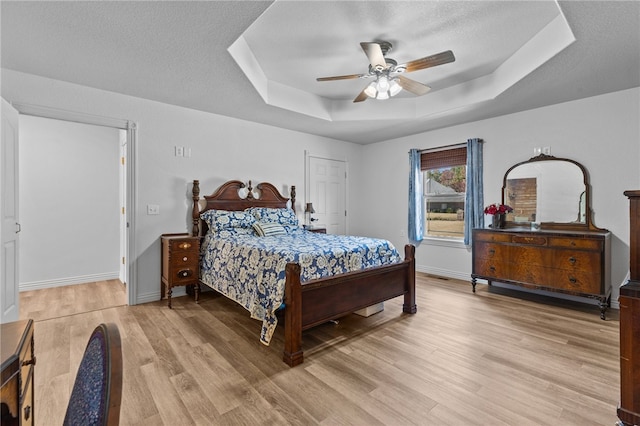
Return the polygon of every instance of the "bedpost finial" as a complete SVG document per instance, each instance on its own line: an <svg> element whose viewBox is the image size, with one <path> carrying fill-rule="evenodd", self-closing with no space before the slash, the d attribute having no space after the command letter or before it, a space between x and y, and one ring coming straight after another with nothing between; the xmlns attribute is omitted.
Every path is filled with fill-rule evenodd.
<svg viewBox="0 0 640 426"><path fill-rule="evenodd" d="M292 184L290 193L291 197L291 207L294 212L295 212L296 193L296 186Z"/></svg>
<svg viewBox="0 0 640 426"><path fill-rule="evenodd" d="M253 189L251 180L249 180L248 183L248 188L247 199L252 199L254 198L253 193Z"/></svg>

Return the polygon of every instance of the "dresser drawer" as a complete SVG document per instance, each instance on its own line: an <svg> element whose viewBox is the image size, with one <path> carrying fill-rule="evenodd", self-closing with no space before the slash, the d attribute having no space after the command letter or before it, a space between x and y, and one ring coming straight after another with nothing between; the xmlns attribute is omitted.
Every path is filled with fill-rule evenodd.
<svg viewBox="0 0 640 426"><path fill-rule="evenodd" d="M509 265L507 262L495 259L490 259L476 258L474 261L473 270L475 274L482 276L493 278L503 277L508 276Z"/></svg>
<svg viewBox="0 0 640 426"><path fill-rule="evenodd" d="M492 243L482 242L476 242L476 246L474 251L474 255L478 258L485 259L495 259L506 260L508 257L509 247L505 245Z"/></svg>
<svg viewBox="0 0 640 426"><path fill-rule="evenodd" d="M482 231L476 230L474 233L474 241L501 242L511 242L512 235L507 233L499 232Z"/></svg>
<svg viewBox="0 0 640 426"><path fill-rule="evenodd" d="M553 255L550 260L550 265L554 268L570 271L580 271L595 275L595 274L599 274L601 261L600 262L601 253L596 251L563 250L552 250Z"/></svg>
<svg viewBox="0 0 640 426"><path fill-rule="evenodd" d="M550 277L551 279L549 286L571 292L593 294L598 294L602 292L602 275L597 271L593 273L586 271L580 271L554 270L554 274Z"/></svg>
<svg viewBox="0 0 640 426"><path fill-rule="evenodd" d="M549 247L569 248L573 248L589 250L595 250L599 251L603 249L603 241L595 239L567 238L557 237L549 237Z"/></svg>

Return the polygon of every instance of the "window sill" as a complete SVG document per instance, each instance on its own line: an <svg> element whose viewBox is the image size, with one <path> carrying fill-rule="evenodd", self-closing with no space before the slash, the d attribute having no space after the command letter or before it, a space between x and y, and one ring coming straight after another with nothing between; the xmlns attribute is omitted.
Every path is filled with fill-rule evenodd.
<svg viewBox="0 0 640 426"><path fill-rule="evenodd" d="M432 237L423 237L422 243L435 246L447 247L463 249L467 247L464 244L463 239L451 239Z"/></svg>

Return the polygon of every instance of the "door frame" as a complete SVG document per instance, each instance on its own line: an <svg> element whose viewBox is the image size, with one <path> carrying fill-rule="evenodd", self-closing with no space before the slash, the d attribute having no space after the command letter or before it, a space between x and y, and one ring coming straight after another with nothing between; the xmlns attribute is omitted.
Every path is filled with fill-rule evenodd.
<svg viewBox="0 0 640 426"><path fill-rule="evenodd" d="M100 126L120 129L126 131L126 155L125 159L126 167L125 179L126 195L124 201L126 228L126 244L125 251L127 304L135 306L137 297L137 262L135 258L136 249L135 214L137 210L136 200L137 188L136 160L137 144L137 124L129 120L93 115L47 107L15 102L11 104L20 114Z"/></svg>

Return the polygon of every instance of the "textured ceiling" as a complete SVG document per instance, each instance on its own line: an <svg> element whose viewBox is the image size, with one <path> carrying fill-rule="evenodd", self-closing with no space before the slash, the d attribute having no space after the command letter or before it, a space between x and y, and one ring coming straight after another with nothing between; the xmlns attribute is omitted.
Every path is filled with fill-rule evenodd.
<svg viewBox="0 0 640 426"><path fill-rule="evenodd" d="M640 86L640 2L582 1L555 2L545 1L517 2L491 1L335 2L331 1L275 2L256 1L164 2L15 2L1 1L1 63L4 68L205 111L362 144L381 141L441 127ZM386 101L351 102L368 81L315 82L315 77L366 72L367 60L359 45L359 41L390 40L395 46L388 56L401 63L450 49L456 54L456 62L407 75L434 88L419 99L405 93ZM532 43L559 15L575 41L565 43L554 37L546 43ZM240 40L250 57L248 62L234 60L229 48ZM307 99L317 99L317 112L309 113ZM244 68L249 62L255 69Z"/></svg>

